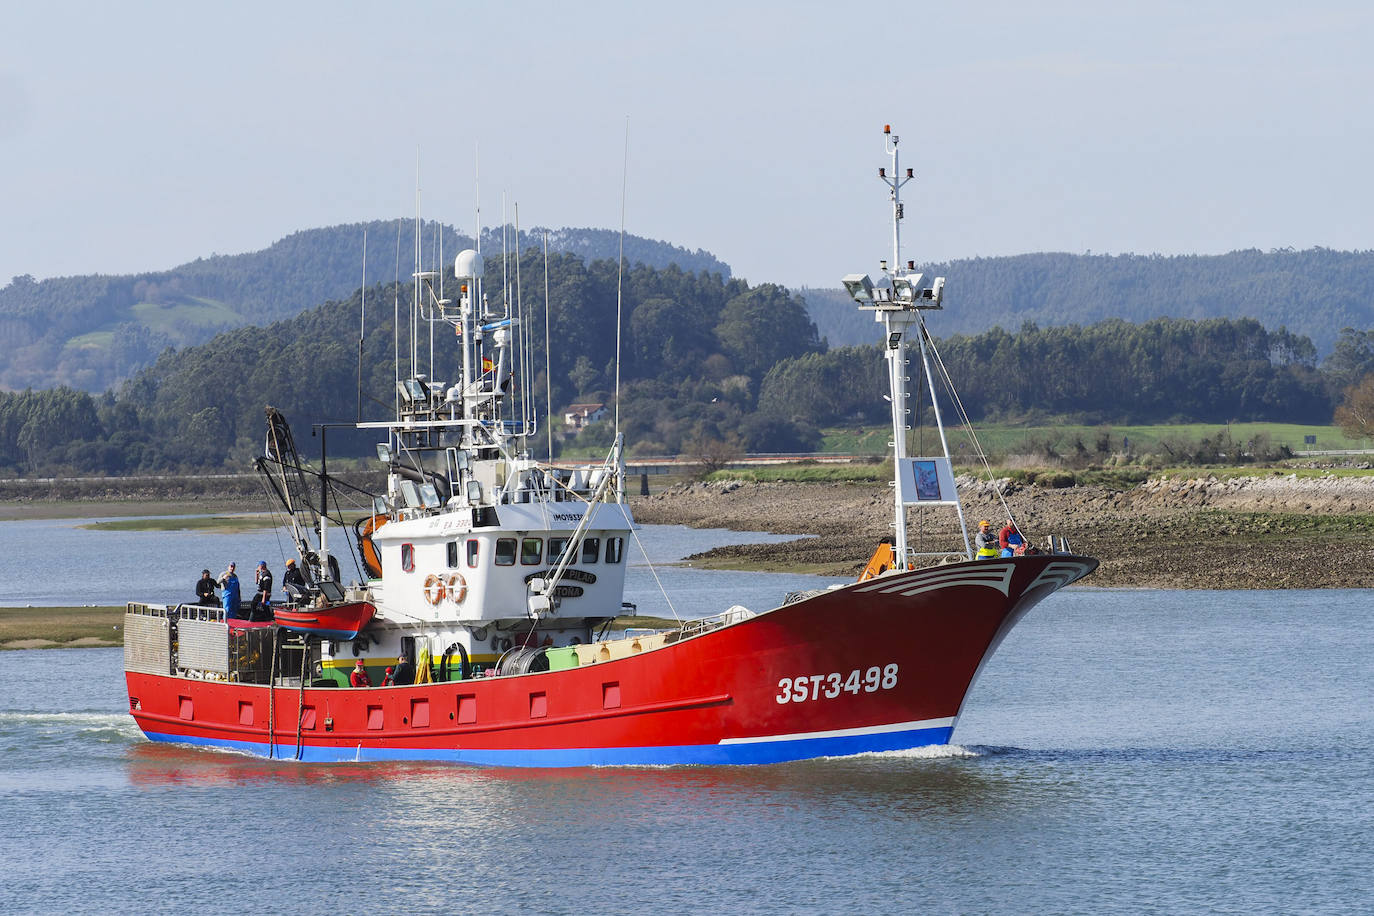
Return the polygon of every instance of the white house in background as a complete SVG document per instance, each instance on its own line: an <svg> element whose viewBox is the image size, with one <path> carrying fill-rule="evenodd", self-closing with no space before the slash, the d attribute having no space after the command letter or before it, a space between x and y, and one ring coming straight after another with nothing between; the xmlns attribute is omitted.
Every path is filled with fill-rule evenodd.
<svg viewBox="0 0 1374 916"><path fill-rule="evenodd" d="M569 429L579 430L606 417L607 413L606 405L602 403L583 403L570 405L565 412L565 423Z"/></svg>

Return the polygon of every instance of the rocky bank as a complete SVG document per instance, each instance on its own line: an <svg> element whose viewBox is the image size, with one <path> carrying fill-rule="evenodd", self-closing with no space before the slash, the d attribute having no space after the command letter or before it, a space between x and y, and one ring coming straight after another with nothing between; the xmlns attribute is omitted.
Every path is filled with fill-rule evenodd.
<svg viewBox="0 0 1374 916"><path fill-rule="evenodd" d="M1103 565L1085 584L1108 587L1263 589L1369 587L1374 580L1374 477L1300 477L1281 470L1241 477L1154 478L1129 490L1079 486L1057 489L959 479L970 530L984 517L1001 527L1009 511L1033 543L1043 543L1048 535L1065 536L1075 551L1099 557ZM641 522L766 531L816 536L788 544L725 546L691 558L694 563L741 568L802 570L837 576L856 575L888 529L892 507L889 487L872 485L727 482L682 484L633 502L636 518ZM962 542L952 510L926 510L912 513L909 531L936 550L962 550Z"/></svg>

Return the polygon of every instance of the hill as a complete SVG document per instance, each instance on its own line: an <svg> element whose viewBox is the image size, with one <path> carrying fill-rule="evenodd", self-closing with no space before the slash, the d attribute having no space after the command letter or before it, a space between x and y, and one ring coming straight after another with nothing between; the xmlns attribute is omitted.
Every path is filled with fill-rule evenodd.
<svg viewBox="0 0 1374 916"><path fill-rule="evenodd" d="M152 363L165 348L202 344L221 331L285 319L325 301L350 296L363 282L409 280L414 264L415 226L411 219L342 225L293 233L263 250L237 255L213 255L164 271L118 276L99 275L36 280L27 276L16 277L0 294L0 389L47 388L64 385L92 392L104 390ZM624 250L628 263L730 275L729 267L704 250L691 251L663 242L627 235ZM590 229L547 230L550 252L573 253L585 260L617 257L619 233ZM471 239L440 223L426 222L420 228L427 266L472 245ZM513 228L506 231L509 251L541 246L545 229L521 231L518 246ZM484 231L481 249L489 255L503 251L501 228ZM364 232L368 239L366 267L362 262Z"/></svg>
<svg viewBox="0 0 1374 916"><path fill-rule="evenodd" d="M546 309L542 251L531 247L519 259L524 282L520 302L528 383L513 389L542 419L534 446L543 452L543 419L571 403L610 404L619 378L621 430L632 455L685 454L701 458L746 451L799 452L819 447L822 427L885 423L883 350L876 346L826 349L798 299L781 287L722 278L721 274L635 266L620 281L615 262L567 254L551 255ZM98 397L68 388L0 394L0 475L156 473L166 469L246 468L260 449L264 404L274 404L302 431L315 422L385 418L395 405L394 353L418 354L417 370L434 379L453 379L456 366L447 348L412 347L410 321L393 337L391 301L410 302L409 284L368 287L369 311L360 342L361 291L267 325L233 328L200 345L167 350L123 385ZM1348 332L1320 365L1310 339L1248 319L1213 318L1038 327L1028 321L1014 335L1000 329L940 338L937 345L972 419L1004 423L1328 422L1344 387L1374 371L1374 332ZM603 419L557 446L585 455L602 451L612 441L611 421ZM375 437L337 430L329 436L334 455L368 454ZM1191 449L1199 455L1267 452L1263 442L1228 443L1216 440ZM624 288L622 334L615 333L620 289ZM498 282L486 290L498 308L504 293ZM486 264L488 277L501 277L499 257ZM621 365L615 363L617 337L623 337ZM928 408L911 418L929 424Z"/></svg>
<svg viewBox="0 0 1374 916"><path fill-rule="evenodd" d="M1268 328L1282 328L1310 338L1321 354L1330 353L1343 327L1374 328L1374 251L1348 252L1319 248L1302 251L1238 251L1219 256L1087 255L1048 253L964 260L920 266L927 276L947 276L944 311L931 322L936 334L976 334L996 326L1015 332L1027 321L1040 325L1089 324L1116 317L1136 324L1163 317L1195 319L1252 317ZM858 311L842 289L799 289L822 336L833 346L873 343L876 339L872 316Z"/></svg>

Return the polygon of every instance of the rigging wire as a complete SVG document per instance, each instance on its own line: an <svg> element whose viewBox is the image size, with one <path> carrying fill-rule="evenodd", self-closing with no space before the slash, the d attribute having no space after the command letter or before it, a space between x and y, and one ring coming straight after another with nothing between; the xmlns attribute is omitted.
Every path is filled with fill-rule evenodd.
<svg viewBox="0 0 1374 916"><path fill-rule="evenodd" d="M659 576L655 567L649 557L648 552L642 542L632 522L626 517L626 523L640 550L646 565L654 579L677 624L681 626L683 622ZM625 512L622 507L622 514Z"/></svg>
<svg viewBox="0 0 1374 916"><path fill-rule="evenodd" d="M640 539L633 522L629 519L624 503L616 503L628 529L635 541L644 559L645 565L649 570L674 619L680 625L684 623L677 610L652 561L649 552ZM577 500L587 504L590 512L591 502L586 497L574 490L562 481L555 478L554 482L555 486L563 489ZM570 544L568 549L570 550L576 545Z"/></svg>
<svg viewBox="0 0 1374 916"><path fill-rule="evenodd" d="M996 481L986 454L982 447L972 423L939 352L922 320L921 332L935 357L936 364L962 422L968 432L976 454L983 465L987 478L992 485L998 500L1010 520L1015 524L1015 519L1004 496L1002 488Z"/></svg>
<svg viewBox="0 0 1374 916"><path fill-rule="evenodd" d="M518 201L513 205L515 246L515 333L511 335L512 351L511 355L512 371L522 379L527 379L526 362L528 342L527 333L523 319L523 296ZM523 384L517 384L512 395L512 401L518 401L518 409L522 436L529 434L529 400ZM516 419L512 410L512 421Z"/></svg>

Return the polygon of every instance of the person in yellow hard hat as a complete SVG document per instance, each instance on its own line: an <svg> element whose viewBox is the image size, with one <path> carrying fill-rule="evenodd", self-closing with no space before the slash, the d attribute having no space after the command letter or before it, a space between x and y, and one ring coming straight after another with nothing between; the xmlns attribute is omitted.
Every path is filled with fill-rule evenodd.
<svg viewBox="0 0 1374 916"><path fill-rule="evenodd" d="M991 522L985 519L980 522L978 531L974 539L976 550L976 559L983 560L995 558L999 555L1000 547L997 535L992 531Z"/></svg>

